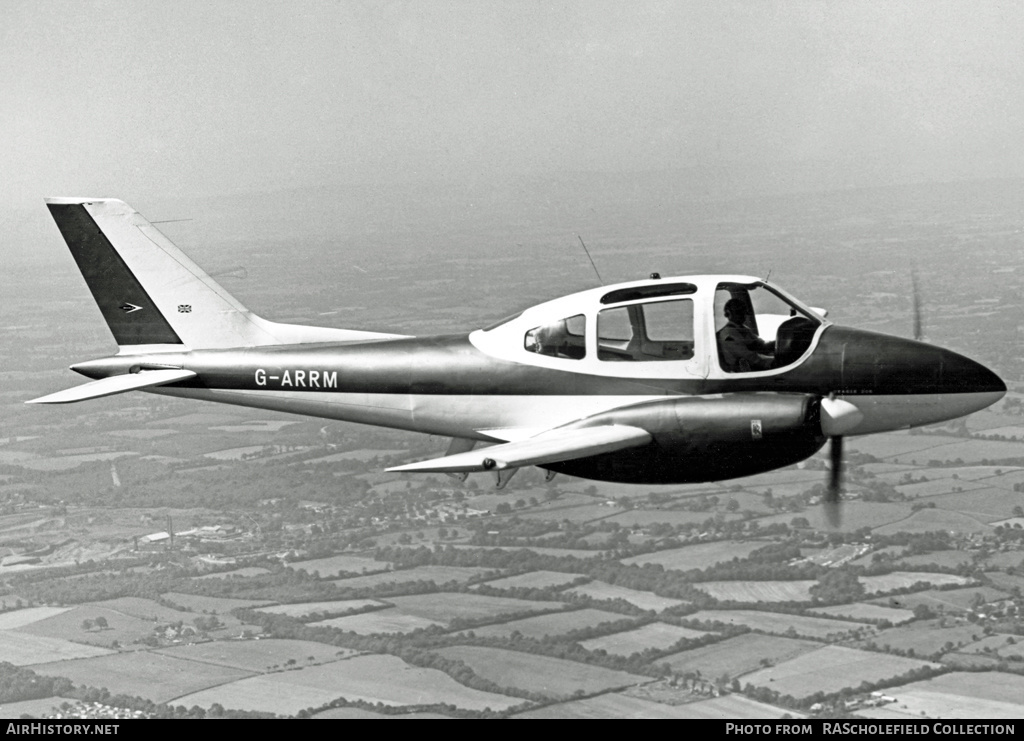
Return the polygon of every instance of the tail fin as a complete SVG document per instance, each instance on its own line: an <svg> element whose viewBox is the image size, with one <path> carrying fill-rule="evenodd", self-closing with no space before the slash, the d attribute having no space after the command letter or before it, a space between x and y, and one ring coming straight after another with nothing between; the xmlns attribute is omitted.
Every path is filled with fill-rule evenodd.
<svg viewBox="0 0 1024 741"><path fill-rule="evenodd" d="M114 199L54 198L45 200L122 353L289 344L299 342L354 341L394 337L368 332L279 324L264 320L247 309L170 242L157 228L124 202Z"/></svg>

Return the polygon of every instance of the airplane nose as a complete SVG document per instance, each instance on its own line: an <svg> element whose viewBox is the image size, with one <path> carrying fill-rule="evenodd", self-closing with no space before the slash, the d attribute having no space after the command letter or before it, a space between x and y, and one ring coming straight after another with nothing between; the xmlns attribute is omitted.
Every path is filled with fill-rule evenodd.
<svg viewBox="0 0 1024 741"><path fill-rule="evenodd" d="M941 350L942 378L942 384L946 393L967 393L988 395L993 397L991 403L999 400L1005 395L1007 388L1002 379L992 371L980 363L948 350Z"/></svg>

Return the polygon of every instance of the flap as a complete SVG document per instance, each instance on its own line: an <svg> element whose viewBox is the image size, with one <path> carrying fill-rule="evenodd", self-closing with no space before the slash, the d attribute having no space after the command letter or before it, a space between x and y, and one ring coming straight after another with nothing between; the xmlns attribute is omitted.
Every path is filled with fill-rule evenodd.
<svg viewBox="0 0 1024 741"><path fill-rule="evenodd" d="M541 465L597 455L646 444L652 440L650 433L637 427L618 425L605 425L596 427L552 430L528 439L496 445L450 456L389 468L390 472L468 472L510 468L533 465Z"/></svg>

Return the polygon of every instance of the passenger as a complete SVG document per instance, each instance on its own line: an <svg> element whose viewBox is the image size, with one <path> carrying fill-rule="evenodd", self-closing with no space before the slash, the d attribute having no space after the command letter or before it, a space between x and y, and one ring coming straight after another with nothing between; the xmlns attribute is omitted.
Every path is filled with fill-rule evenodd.
<svg viewBox="0 0 1024 741"><path fill-rule="evenodd" d="M724 313L728 323L717 333L720 359L724 370L728 372L746 372L764 370L772 368L775 342L764 342L746 325L747 309L743 300L733 298L725 303Z"/></svg>

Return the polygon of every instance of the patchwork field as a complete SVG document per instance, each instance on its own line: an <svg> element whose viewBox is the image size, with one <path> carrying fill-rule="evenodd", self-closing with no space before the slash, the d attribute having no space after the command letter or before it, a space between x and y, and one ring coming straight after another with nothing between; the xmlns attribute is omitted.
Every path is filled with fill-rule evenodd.
<svg viewBox="0 0 1024 741"><path fill-rule="evenodd" d="M659 659L657 663L668 663L677 673L697 672L710 677L719 677L725 674L734 677L741 676L762 667L764 662L775 664L814 650L821 647L820 643L804 640L748 633L713 644L681 652Z"/></svg>
<svg viewBox="0 0 1024 741"><path fill-rule="evenodd" d="M933 586L939 586L969 584L972 580L961 576L948 574L923 572L909 572L897 571L889 574L861 577L860 580L868 594L881 593L912 587L918 584L925 584Z"/></svg>
<svg viewBox="0 0 1024 741"><path fill-rule="evenodd" d="M1024 716L1024 678L1018 675L999 672L954 672L923 681L887 688L884 693L897 699L897 703L885 706L883 710L917 718L924 717L950 719L1019 719ZM859 716L874 717L866 711L858 711Z"/></svg>
<svg viewBox="0 0 1024 741"><path fill-rule="evenodd" d="M207 613L225 616L232 610L238 608L254 608L274 604L273 600L253 600L229 598L212 597L174 592L170 592L160 595L163 599L199 614Z"/></svg>
<svg viewBox="0 0 1024 741"><path fill-rule="evenodd" d="M258 611L274 614L286 615L300 619L316 613L343 613L377 607L383 607L387 603L371 599L358 599L354 600L341 600L287 604L262 607Z"/></svg>
<svg viewBox="0 0 1024 741"><path fill-rule="evenodd" d="M185 660L150 652L122 652L100 657L62 661L31 666L32 670L44 675L66 677L76 684L108 689L112 694L138 695L157 703L167 702L186 694L250 676L250 672L203 662Z"/></svg>
<svg viewBox="0 0 1024 741"><path fill-rule="evenodd" d="M741 679L743 685L749 683L757 687L768 687L775 691L798 698L804 698L819 692L832 693L847 688L857 688L864 682L872 683L892 678L918 668L939 665L900 657L837 646L826 646L773 666L757 670Z"/></svg>
<svg viewBox="0 0 1024 741"><path fill-rule="evenodd" d="M90 603L90 606L100 607L116 611L126 615L150 622L174 622L180 620L190 623L196 614L165 607L154 600L135 597L124 597L116 599Z"/></svg>
<svg viewBox="0 0 1024 741"><path fill-rule="evenodd" d="M53 637L27 634L19 631L0 631L0 660L19 666L31 665L45 662L66 660L109 655L112 650Z"/></svg>
<svg viewBox="0 0 1024 741"><path fill-rule="evenodd" d="M471 667L475 673L494 682L504 688L513 688L538 693L550 698L567 698L579 691L588 694L649 682L652 678L556 658L495 648L471 646L455 646L437 650L438 654L450 659L461 660Z"/></svg>
<svg viewBox="0 0 1024 741"><path fill-rule="evenodd" d="M272 671L278 668L326 663L356 654L353 650L310 641L287 639L265 639L237 641L219 641L177 646L158 649L150 653L162 654L175 659L214 664L240 670L248 673Z"/></svg>
<svg viewBox="0 0 1024 741"><path fill-rule="evenodd" d="M18 628L58 615L71 609L66 607L58 607L40 606L0 613L0 631Z"/></svg>
<svg viewBox="0 0 1024 741"><path fill-rule="evenodd" d="M905 567L935 566L954 569L963 564L971 564L974 559L974 552L952 550L950 551L939 551L900 558L897 565Z"/></svg>
<svg viewBox="0 0 1024 741"><path fill-rule="evenodd" d="M635 629L583 641L580 645L591 651L603 650L610 654L626 656L649 649L662 650L667 649L682 639L694 639L706 637L710 633L664 623L657 622L645 625Z"/></svg>
<svg viewBox="0 0 1024 741"><path fill-rule="evenodd" d="M817 615L840 617L860 621L878 621L887 620L894 625L912 621L914 617L912 610L898 609L867 603L857 603L816 608L808 610Z"/></svg>
<svg viewBox="0 0 1024 741"><path fill-rule="evenodd" d="M341 697L394 706L444 703L471 710L504 709L523 703L521 699L475 690L462 686L440 671L411 666L397 657L386 655L369 655L355 657L318 666L252 677L181 697L175 702L188 706L197 705L207 708L216 702L227 708L262 711L290 715L306 708L320 706Z"/></svg>
<svg viewBox="0 0 1024 741"><path fill-rule="evenodd" d="M566 593L584 596L599 600L608 600L621 599L644 610L652 610L658 612L678 605L685 604L683 600L661 597L650 592L635 590L609 584L599 581L593 581L566 591Z"/></svg>
<svg viewBox="0 0 1024 741"><path fill-rule="evenodd" d="M948 651L973 643L983 637L983 629L973 624L960 625L943 628L939 626L939 620L918 622L910 626L894 628L882 631L870 639L879 647L883 649L887 647L902 651L912 651L919 656L929 656L936 653Z"/></svg>
<svg viewBox="0 0 1024 741"><path fill-rule="evenodd" d="M788 713L792 717L801 717L796 713L754 701L738 695L731 695L679 705L670 705L620 693L609 693L591 698L550 705L516 714L515 718L561 719L733 719L774 719L781 718Z"/></svg>
<svg viewBox="0 0 1024 741"><path fill-rule="evenodd" d="M498 589L524 588L531 589L539 589L564 586L583 576L578 574L548 571L535 571L485 582L487 585Z"/></svg>
<svg viewBox="0 0 1024 741"><path fill-rule="evenodd" d="M488 637L508 637L515 631L526 637L541 639L548 635L553 636L563 635L572 631L596 626L605 623L629 619L627 615L588 608L586 609L546 614L477 628L473 631L477 636Z"/></svg>
<svg viewBox="0 0 1024 741"><path fill-rule="evenodd" d="M933 589L876 600L872 602L912 610L920 604L924 604L936 610L955 613L967 611L980 594L982 601L989 601L1002 599L1006 597L1006 593L991 587L978 585L964 588L943 590Z"/></svg>
<svg viewBox="0 0 1024 741"><path fill-rule="evenodd" d="M558 602L524 600L502 597L495 597L469 593L449 593L441 592L393 597L385 599L403 613L445 624L459 618L470 620L495 619L501 616L528 613L548 612L562 609L564 605Z"/></svg>
<svg viewBox="0 0 1024 741"><path fill-rule="evenodd" d="M632 565L659 564L667 570L680 570L703 569L719 563L733 560L734 558L745 559L754 551L767 545L768 541L721 541L717 542L697 544L669 550L654 552L621 560L623 564Z"/></svg>
<svg viewBox="0 0 1024 741"><path fill-rule="evenodd" d="M443 622L410 615L392 608L349 616L337 617L311 623L309 625L330 627L363 635L399 633L404 634L435 625L444 626Z"/></svg>
<svg viewBox="0 0 1024 741"><path fill-rule="evenodd" d="M633 509L603 520L616 523L624 527L645 526L660 523L666 523L673 526L702 523L716 515L711 512L695 512L679 510L655 510ZM726 522L740 519L743 515L735 514L724 515Z"/></svg>
<svg viewBox="0 0 1024 741"><path fill-rule="evenodd" d="M811 580L799 581L722 581L693 583L694 587L721 601L747 602L751 603L764 602L805 602L813 600L808 590L818 582Z"/></svg>
<svg viewBox="0 0 1024 741"><path fill-rule="evenodd" d="M399 584L420 581L431 581L440 586L452 582L464 583L479 575L489 573L490 569L471 567L439 566L429 565L402 570L388 571L336 580L332 582L341 588L366 589L388 584Z"/></svg>
<svg viewBox="0 0 1024 741"><path fill-rule="evenodd" d="M797 636L812 638L825 638L832 636L845 634L861 628L869 628L868 624L855 622L751 610L706 610L687 616L687 620L722 623L748 626L752 629L768 633L781 634L794 631Z"/></svg>
<svg viewBox="0 0 1024 741"><path fill-rule="evenodd" d="M90 605L80 605L48 618L20 627L17 632L72 641L79 643L108 647L116 641L122 645L128 645L151 634L156 624L155 621L139 619L114 610ZM104 618L109 626L103 629L94 628L86 629L82 625L86 620L94 621L98 618Z"/></svg>
<svg viewBox="0 0 1024 741"><path fill-rule="evenodd" d="M337 555L332 557L292 562L288 564L291 569L304 570L310 574L318 573L321 578L337 577L344 573L360 574L373 573L389 570L393 565L383 561L377 561L367 557L348 555Z"/></svg>

